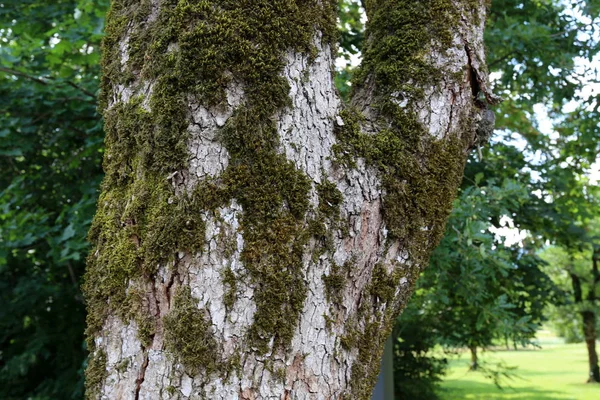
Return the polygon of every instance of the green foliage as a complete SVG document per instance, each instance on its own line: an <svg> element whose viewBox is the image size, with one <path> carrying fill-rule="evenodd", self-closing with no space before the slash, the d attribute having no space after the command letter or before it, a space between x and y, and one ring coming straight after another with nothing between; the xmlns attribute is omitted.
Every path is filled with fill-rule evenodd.
<svg viewBox="0 0 600 400"><path fill-rule="evenodd" d="M496 91L506 99L496 110L497 128L502 129L503 142L484 152L484 162L471 163L471 176L477 170L491 177L498 173L505 177L509 173L525 185L530 193L537 193L515 216L516 225L529 230L534 236L572 248L580 247L586 240L587 222L597 214L597 190L585 176L600 149L600 129L593 121L597 121L596 96L587 97L581 87L590 82L590 71L585 64L577 66L576 62L590 61L599 54L600 44L591 34L600 21L597 14L589 13L598 8L598 1L533 1L503 0L494 2L486 38L489 51L490 70L496 72L499 79L494 82ZM543 105L548 111L555 133L541 132L534 110L534 105ZM579 106L573 112L566 112L564 106L570 102L578 102Z"/></svg>
<svg viewBox="0 0 600 400"><path fill-rule="evenodd" d="M434 400L439 398L435 390L445 374L448 360L443 354L434 350L438 340L436 320L430 318L420 310L415 301L411 301L402 314L402 322L396 324L393 332L394 342L394 370L395 398L410 400Z"/></svg>
<svg viewBox="0 0 600 400"><path fill-rule="evenodd" d="M432 257L430 267L423 274L418 284L419 289L415 298L423 311L437 321L438 343L455 347L487 347L500 338L525 343L532 337L543 318L542 313L545 305L553 293L553 286L541 269L542 261L525 248L507 247L490 232L491 225L490 220L495 215L505 215L527 200L527 192L513 181L506 181L501 185L490 185L483 187L471 187L463 191L455 206L447 226L446 235Z"/></svg>
<svg viewBox="0 0 600 400"><path fill-rule="evenodd" d="M486 186L467 186L456 201L446 229L446 235L432 255L430 266L422 274L417 283L417 288L407 308L399 318L396 327L396 378L401 398L428 399L445 371L444 359L432 352L435 346L440 345L447 349L460 348L486 348L497 342L524 345L530 343L544 318L544 306L558 294L543 270L543 262L530 250L515 245L508 247L490 229L498 215L510 215L528 201L529 196L524 187L508 179L499 184L488 178ZM496 379L506 371L486 365L481 371ZM484 180L479 175L477 181Z"/></svg>
<svg viewBox="0 0 600 400"><path fill-rule="evenodd" d="M339 49L338 47L337 72L335 78L335 83L343 100L348 100L351 92L351 82L355 67L352 62L352 57L356 58L360 53L364 39L364 25L363 21L364 15L364 11L359 0L339 0L338 17L338 28L340 32Z"/></svg>
<svg viewBox="0 0 600 400"><path fill-rule="evenodd" d="M600 135L594 122L593 99L584 99L578 91L585 82L585 74L575 68L574 58L579 56L591 59L599 51L598 44L583 33L591 29L564 9L581 6L584 13L593 8L596 2L544 2L493 1L486 36L490 70L501 78L493 82L496 92L506 98L496 111L498 128L502 129L503 138L484 150L482 159L471 159L467 165L460 199L456 204L443 241L434 254L429 268L423 275L409 309L400 319L399 326L429 322L435 324L436 343L453 346L487 346L496 340L527 343L543 319L544 306L550 301L558 302L565 294L549 280L547 269L535 253L546 240L577 248L589 241L589 220L598 212L596 190L584 175L597 154ZM571 115L556 121L558 139L539 131L534 115L534 104L543 103L549 107L553 117L558 116L562 106L572 100L582 101L582 106ZM522 247L507 248L490 233L489 228L499 228L507 217L512 218L515 227L528 233ZM409 310L414 306L422 313L419 320ZM597 14L587 14L592 20Z"/></svg>
<svg viewBox="0 0 600 400"><path fill-rule="evenodd" d="M96 111L96 97L99 69L99 45L107 1L69 0L50 2L10 0L3 2L0 12L0 215L0 355L0 399L65 399L82 397L85 350L83 336L85 309L78 286L88 249L85 237L94 210L101 173L102 124Z"/></svg>
<svg viewBox="0 0 600 400"><path fill-rule="evenodd" d="M600 149L600 129L598 125L598 94L589 96L583 86L592 82L590 61L598 58L600 44L593 34L600 22L597 12L599 2L591 1L501 2L501 6L509 6L507 10L493 12L493 23L487 37L492 59L499 60L492 66L502 73L496 85L507 99L499 108L498 120L507 137L515 137L514 132L521 135L520 143L510 143L490 149L484 157L489 157L492 162L472 166L488 173L492 170L499 171L500 159L507 173L515 173L531 194L535 193L514 217L516 226L527 230L539 246L548 241L554 246L544 250L541 256L551 264L545 270L563 292L561 303L552 306L548 313L557 329L569 340L575 341L582 338L582 332L575 332L582 327L581 316L595 319L597 304L587 296L594 297L594 280L592 266L592 250L597 244L597 231L593 222L600 213L598 187L587 177ZM552 122L553 134L539 129L533 113L535 103L545 105ZM517 151L531 156L519 156Z"/></svg>
<svg viewBox="0 0 600 400"><path fill-rule="evenodd" d="M102 153L102 125L95 109L99 72L99 43L108 0L63 0L59 1L7 0L0 9L0 148L0 258L0 397L4 399L82 398L84 306L78 289L88 248L85 238L95 206ZM525 152L508 138L483 151L483 160L472 160L467 166L462 198L465 204L454 215L448 236L415 298L429 298L445 309L420 323L429 327L445 315L444 330L463 319L452 317L450 304L459 304L456 316L465 315L468 306L483 305L473 323L478 344L490 336L527 340L538 319L524 317L541 309L548 287L537 283L545 277L533 252L542 240L550 240L575 253L584 251L590 240L589 220L597 214L595 189L584 176L599 150L598 96L586 98L578 90L589 71L574 70L574 57L594 58L599 44L587 38L595 23L585 24L563 10L575 4L594 22L600 8L599 1L538 1L494 0L486 38L491 71L503 72L495 87L505 100L497 110L498 127L526 139ZM162 58L169 70L186 72L197 65L188 61L193 56L206 67L207 75L194 82L210 103L220 101L227 82L223 59L211 59L212 50L233 41L243 41L248 32L216 28L182 49L181 58L169 59L163 51L173 30L166 30L153 48L147 38L133 36L131 68L123 74L108 73L106 79L130 81L138 73L156 73L141 70L145 53ZM302 190L289 191L286 185L268 189L260 180L274 172L258 161L250 172L234 168L228 176L232 184L223 197L246 191L246 207L254 206L261 216L285 203L296 204L295 213L304 212ZM274 57L263 58L257 48L245 46L246 53L230 54L232 60L249 60L264 67L260 76L252 76L249 64L238 62L238 72L257 84L253 99L269 101L258 122L264 126L269 107L281 105L281 81L261 80L282 61ZM157 149L182 145L171 136L144 137L139 159L113 160L109 180L126 182L135 163L164 166L164 170L180 166ZM341 52L346 59L360 50L364 35L359 2L340 0ZM502 249L485 229L499 225L502 214L513 217L516 226L531 232L526 249ZM533 105L547 103L553 117L561 115L561 107L572 99L583 101L576 110L557 121L558 139L542 134L534 120ZM238 116L229 138L231 145L241 138L242 147L230 147L240 160L253 156L252 140L273 145L270 129L264 137L238 136L257 121ZM178 98L165 82L156 101L164 132L178 132ZM407 160L395 159L389 166L385 159L394 152L394 135L383 135L365 152L377 167L396 173ZM275 308L287 312L282 318L266 315L258 336L270 336L282 321L298 311L299 298L275 297ZM319 237L327 248L327 224L335 224L335 207L323 207L321 220L311 221L310 236ZM405 355L424 355L430 341L419 342L405 323ZM282 19L278 19L269 37L281 45L305 40L312 27L297 29L290 35L274 38ZM340 266L326 280L332 301L345 281L346 266ZM269 296L295 284L294 275L272 274ZM87 370L91 385L103 381L103 357L100 353ZM335 78L342 95L349 96L352 68L347 65ZM277 226L291 244L297 231L283 215L274 216ZM224 198L207 182L202 204L220 203ZM305 186L290 167L274 160L279 178L297 177L300 188ZM403 70L397 64L379 72L382 80L394 82ZM206 9L188 5L172 18L175 23L184 23L180 18ZM114 143L133 127L117 127L107 118ZM230 289L227 302L235 302L235 276L227 275L223 278ZM415 363L424 362L421 376L435 376L436 368L417 356ZM324 185L319 195L335 206L338 196ZM252 175L258 178L247 187L235 183ZM146 243L162 242L159 220L155 236ZM562 272L549 272L558 286L567 289L559 278ZM272 238L254 236L257 249ZM138 18L142 18L149 2L141 1ZM133 256L127 249L115 249L116 256ZM289 257L289 246L280 246L276 251ZM467 336L447 338L447 343L459 343ZM451 286L458 277L465 279L464 285ZM439 298L429 292L441 284ZM416 314L431 310L428 302ZM111 29L114 34L123 28L116 23ZM261 259L261 254L248 253L246 257ZM263 217L247 222L258 226ZM533 161L526 153L539 152ZM172 227L194 234L187 227ZM523 191L540 194L523 197ZM175 209L186 208L188 204L176 204ZM188 242L184 236L180 238L183 248ZM144 260L144 251L133 255ZM436 335L442 328L430 328ZM119 61L118 55L106 59Z"/></svg>

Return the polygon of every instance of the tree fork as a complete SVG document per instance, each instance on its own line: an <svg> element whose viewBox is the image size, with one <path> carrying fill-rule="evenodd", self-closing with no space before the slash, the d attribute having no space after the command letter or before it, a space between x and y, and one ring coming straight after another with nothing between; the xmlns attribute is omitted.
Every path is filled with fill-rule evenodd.
<svg viewBox="0 0 600 400"><path fill-rule="evenodd" d="M239 0L114 0L109 13L104 44L101 104L106 123L105 176L97 212L89 235L94 247L89 257L84 289L88 303L88 345L91 351L86 394L88 398L159 399L368 399L375 383L384 342L441 236L460 181L468 151L477 141L477 129L488 103L496 100L488 90L483 47L485 0L365 1L369 21L363 62L356 76L351 106L342 103L333 84L337 1Z"/></svg>

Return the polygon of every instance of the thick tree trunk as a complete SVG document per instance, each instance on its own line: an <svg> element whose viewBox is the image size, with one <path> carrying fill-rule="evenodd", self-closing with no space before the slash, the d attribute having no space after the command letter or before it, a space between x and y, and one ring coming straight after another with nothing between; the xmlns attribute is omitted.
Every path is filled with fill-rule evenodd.
<svg viewBox="0 0 600 400"><path fill-rule="evenodd" d="M104 54L102 107L106 121L105 179L90 237L93 245L84 287L88 303L88 343L92 354L87 371L87 398L124 399L368 399L377 376L384 341L441 235L462 174L467 152L485 131L478 128L491 94L487 92L482 39L486 9L484 0L366 1L369 21L364 61L354 85L353 106L343 106L333 85L333 54L336 26L336 0L114 0L108 17Z"/></svg>

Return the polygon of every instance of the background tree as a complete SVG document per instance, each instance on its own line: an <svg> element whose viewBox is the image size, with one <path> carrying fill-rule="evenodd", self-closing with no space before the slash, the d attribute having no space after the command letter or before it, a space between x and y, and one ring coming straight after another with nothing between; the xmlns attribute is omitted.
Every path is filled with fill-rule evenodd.
<svg viewBox="0 0 600 400"><path fill-rule="evenodd" d="M548 269L554 281L569 295L567 303L553 308L554 318L553 320L559 331L568 340L579 342L585 341L588 353L589 375L588 382L598 382L599 369L596 342L598 335L598 283L600 279L598 269L598 247L596 243L597 237L593 236L592 243L578 251L562 248L558 246L549 247L542 252L542 256L549 264Z"/></svg>
<svg viewBox="0 0 600 400"><path fill-rule="evenodd" d="M7 0L0 6L0 172L0 366L0 399L77 399L83 396L84 327L85 309L79 287L88 247L85 237L95 208L97 188L102 175L100 166L103 133L96 107L99 67L99 47L107 1L80 0L49 2Z"/></svg>
<svg viewBox="0 0 600 400"><path fill-rule="evenodd" d="M510 151L512 167L521 177L525 177L528 191L535 194L513 217L517 227L527 230L538 243L550 242L576 253L593 245L590 221L597 216L598 208L597 188L587 177L598 154L600 133L597 123L597 95L590 95L584 88L598 79L589 62L598 58L598 1L568 2L527 2L498 14L492 13L492 21L486 40L492 50L490 60L511 60L503 65L496 89L508 99L500 107L499 125L514 139L517 132L521 135L521 142L504 148ZM550 129L540 130L536 119L534 107L542 105L547 109L552 125ZM526 25L526 29L521 29L520 46L513 49L505 47L515 45L502 33L521 25ZM525 24L520 7L532 15ZM595 324L587 313L589 332ZM595 343L594 334L588 334L588 343ZM589 351L590 360L597 359L593 351ZM575 273L573 282L577 287L579 282ZM519 151L530 156L518 157ZM486 177L491 169L484 166ZM490 168L497 171L497 163ZM497 65L491 61L492 69Z"/></svg>
<svg viewBox="0 0 600 400"><path fill-rule="evenodd" d="M419 279L416 292L396 324L396 368L397 398L416 399L433 398L434 387L444 373L445 359L433 348L440 345L447 352L468 348L471 354L471 370L480 370L499 384L503 373L490 366L481 366L478 351L503 343L512 346L529 344L544 319L544 308L549 301L555 301L558 293L543 269L543 263L535 254L515 244L506 247L505 239L492 232L494 218L499 215L506 215L526 202L529 195L522 186L509 179L498 186L489 180L487 186L468 186L456 201L446 229L446 235L432 256L430 264ZM412 343L421 344L420 348L406 347ZM419 371L430 372L412 379ZM420 329L427 329L427 335Z"/></svg>

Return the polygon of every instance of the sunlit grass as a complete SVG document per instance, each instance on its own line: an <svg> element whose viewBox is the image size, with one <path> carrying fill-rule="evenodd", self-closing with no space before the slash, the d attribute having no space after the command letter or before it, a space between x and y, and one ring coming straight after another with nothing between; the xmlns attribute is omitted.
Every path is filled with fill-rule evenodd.
<svg viewBox="0 0 600 400"><path fill-rule="evenodd" d="M493 362L503 361L506 365L519 367L514 371L518 377L506 382L507 386L502 390L497 388L494 383L479 373L469 372L469 354L465 352L461 354L459 358L451 361L449 372L442 384L439 392L443 400L475 399L496 400L512 399L531 400L600 400L600 384L586 384L588 370L587 365L587 355L585 344L565 344L546 331L541 331L538 335L538 342L542 348L513 351L502 350L484 353L483 358L488 361Z"/></svg>

